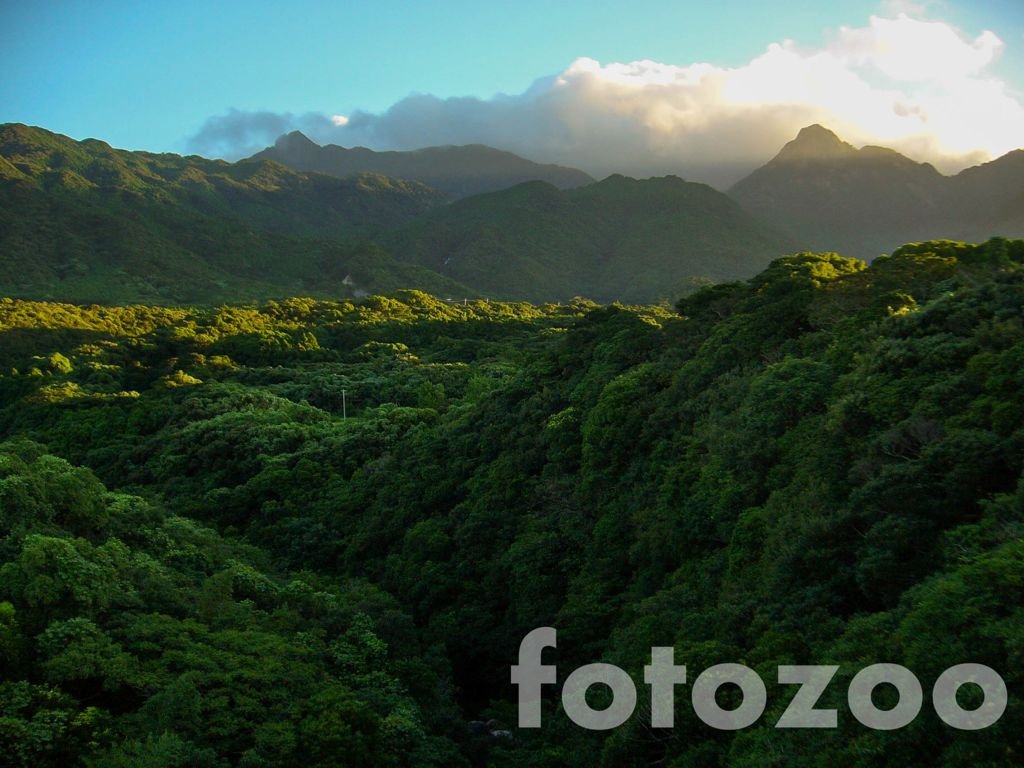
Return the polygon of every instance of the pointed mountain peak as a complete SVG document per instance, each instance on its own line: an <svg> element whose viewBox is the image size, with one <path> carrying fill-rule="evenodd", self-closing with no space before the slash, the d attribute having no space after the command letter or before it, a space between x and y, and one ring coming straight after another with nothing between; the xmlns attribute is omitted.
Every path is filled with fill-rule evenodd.
<svg viewBox="0 0 1024 768"><path fill-rule="evenodd" d="M835 143L842 143L838 136L832 131L817 123L802 128L799 132L796 138L797 141L805 141L826 140Z"/></svg>
<svg viewBox="0 0 1024 768"><path fill-rule="evenodd" d="M841 140L835 133L819 124L813 124L800 130L796 138L785 145L778 155L776 160L810 160L829 159L845 157L855 154L857 150L851 145Z"/></svg>
<svg viewBox="0 0 1024 768"><path fill-rule="evenodd" d="M275 142L275 146L283 149L294 150L314 148L319 148L319 146L300 131L296 130L279 137Z"/></svg>

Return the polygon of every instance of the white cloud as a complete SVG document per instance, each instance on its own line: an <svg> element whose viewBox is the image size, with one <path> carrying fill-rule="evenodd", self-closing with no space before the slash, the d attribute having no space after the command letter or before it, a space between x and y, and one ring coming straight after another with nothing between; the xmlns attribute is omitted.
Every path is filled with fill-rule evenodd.
<svg viewBox="0 0 1024 768"><path fill-rule="evenodd" d="M901 14L895 19L872 17L869 27L855 29L842 28L836 48L837 55L851 66L874 67L893 81L914 82L940 82L972 76L990 64L1003 47L1002 41L991 31L986 31L973 40L964 39L953 27L941 22L920 20Z"/></svg>
<svg viewBox="0 0 1024 768"><path fill-rule="evenodd" d="M561 73L537 81L523 94L482 99L411 95L380 115L357 111L345 116L283 116L317 141L385 149L410 149L433 144L487 143L537 160L578 166L598 176L616 171L639 176L672 173L724 187L772 156L806 124L820 121L854 144L874 143L892 147L949 172L1018 147L1024 134L1024 105L1005 84L986 72L1005 44L990 30L972 38L946 23L915 18L913 5L901 1L893 18L871 17L866 27L841 28L823 45L808 50L789 40L774 43L746 65L730 69L707 63L678 65L646 61L604 64L580 57ZM254 130L244 130L237 112L226 118L213 118L193 140L195 146L229 145L233 136L244 135L251 146ZM278 124L262 112L252 122L263 131Z"/></svg>

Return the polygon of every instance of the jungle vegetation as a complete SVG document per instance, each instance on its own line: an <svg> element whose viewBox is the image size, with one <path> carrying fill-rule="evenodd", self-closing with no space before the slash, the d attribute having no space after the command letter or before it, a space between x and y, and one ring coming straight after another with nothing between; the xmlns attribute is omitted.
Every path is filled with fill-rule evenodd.
<svg viewBox="0 0 1024 768"><path fill-rule="evenodd" d="M830 252L780 257L750 280L720 283L690 294L674 307L445 301L415 290L355 300L300 298L221 306L83 305L0 299L0 750L12 766L307 766L639 767L1016 766L1024 752L1024 241L993 239L980 245L938 240L909 244L868 265ZM670 646L693 673L719 662L745 663L769 682L768 712L753 726L733 733L708 729L679 694L675 729L650 729L642 707L618 730L590 733L568 721L551 686L540 730L519 730L509 672L523 634L544 625L557 627L559 680L581 664L608 660L640 680L652 646ZM928 689L943 669L969 660L997 669L1009 687L1009 707L996 725L978 732L951 730L928 707L905 729L876 732L851 719L845 689L858 669L881 660L907 665ZM820 705L839 709L839 729L784 731L772 727L794 690L772 684L778 664L837 664L841 669ZM979 698L969 685L960 691L964 707Z"/></svg>

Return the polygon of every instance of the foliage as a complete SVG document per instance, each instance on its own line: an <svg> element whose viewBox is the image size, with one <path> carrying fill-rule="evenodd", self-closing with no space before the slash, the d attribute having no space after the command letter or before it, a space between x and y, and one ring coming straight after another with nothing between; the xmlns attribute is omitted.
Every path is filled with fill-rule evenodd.
<svg viewBox="0 0 1024 768"><path fill-rule="evenodd" d="M789 247L789 241L755 220L721 192L673 177L640 181L616 175L597 183L579 171L535 164L486 147L436 148L410 153L378 153L334 147L317 148L299 135L242 163L116 150L97 140L79 142L36 128L7 123L0 132L0 295L58 301L179 305L278 299L298 294L337 299L415 288L457 301L482 296L512 300L565 301L580 295L606 301L647 302L673 299L710 280L747 278ZM444 194L408 178L424 178L457 195L482 192L449 205ZM398 178L355 172L369 167ZM285 160L302 170L291 170L273 158Z"/></svg>
<svg viewBox="0 0 1024 768"><path fill-rule="evenodd" d="M789 247L789 241L772 228L757 222L726 196L705 185L686 182L674 176L643 180L614 175L596 184L564 191L537 180L502 191L475 196L426 213L418 220L381 237L383 242L405 258L494 296L545 301L580 295L603 301L644 302L675 299L692 290L694 283L748 278Z"/></svg>
<svg viewBox="0 0 1024 768"><path fill-rule="evenodd" d="M938 240L910 244L869 266L834 254L801 253L776 260L752 280L714 285L682 299L675 314L658 307L447 302L413 290L353 301L288 300L211 309L0 302L0 600L0 740L15 765L154 765L795 766L1016 765L1022 750L1024 527L1024 242L995 239L977 246ZM643 707L619 730L588 733L569 722L549 689L540 731L518 731L509 670L525 632L544 625L558 627L558 679L584 663L608 660L640 680L652 646L672 645L692 677L716 662L742 662L769 682L769 709L756 725L735 733L716 732L697 720L681 687L673 731L650 730ZM870 731L852 720L844 688L859 668L881 661L905 664L928 690L943 669L962 662L986 663L1004 676L1011 703L999 724L978 733L955 732L928 711L899 732ZM839 729L797 732L773 729L791 694L773 681L777 664L839 664L841 670L821 705L839 708Z"/></svg>
<svg viewBox="0 0 1024 768"><path fill-rule="evenodd" d="M418 286L444 295L473 296L471 290L424 269L401 263L368 242L384 229L393 228L444 202L445 196L423 185L372 175L343 179L295 172L275 162L229 164L196 157L121 151L95 140L79 142L36 128L11 123L0 127L0 295L91 302L210 303L284 297L299 292L337 298Z"/></svg>

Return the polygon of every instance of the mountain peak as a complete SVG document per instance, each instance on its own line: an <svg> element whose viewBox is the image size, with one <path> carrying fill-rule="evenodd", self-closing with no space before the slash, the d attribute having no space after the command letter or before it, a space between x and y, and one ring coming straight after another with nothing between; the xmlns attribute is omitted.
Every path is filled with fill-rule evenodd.
<svg viewBox="0 0 1024 768"><path fill-rule="evenodd" d="M782 160L812 160L838 158L848 156L857 151L853 146L841 140L835 133L819 124L813 124L800 130L796 138L785 145L776 158Z"/></svg>
<svg viewBox="0 0 1024 768"><path fill-rule="evenodd" d="M275 142L275 146L285 149L294 150L310 148L318 148L319 146L300 131L296 130L279 137Z"/></svg>
<svg viewBox="0 0 1024 768"><path fill-rule="evenodd" d="M835 142L842 142L834 132L818 123L803 127L798 133L796 140L805 140L817 138L826 138Z"/></svg>

